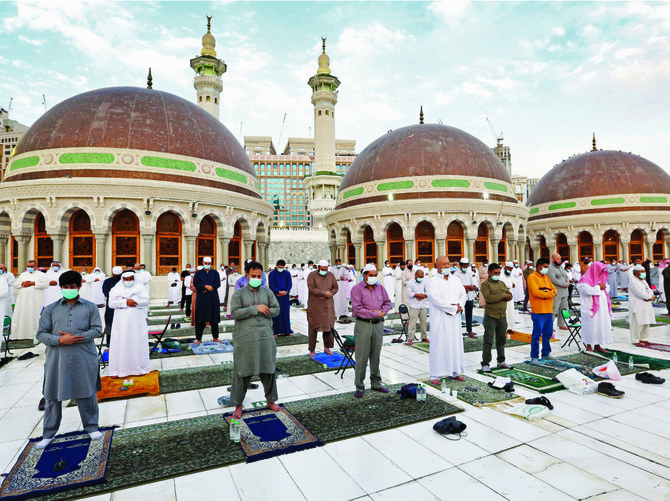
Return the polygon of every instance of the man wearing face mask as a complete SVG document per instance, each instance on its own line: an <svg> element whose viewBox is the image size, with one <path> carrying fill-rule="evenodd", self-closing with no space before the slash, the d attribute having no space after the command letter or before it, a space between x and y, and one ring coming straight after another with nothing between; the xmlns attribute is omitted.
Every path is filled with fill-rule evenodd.
<svg viewBox="0 0 670 501"><path fill-rule="evenodd" d="M561 257L559 253L552 256L552 262L549 267L548 276L552 283L556 289L557 293L553 303L553 314L557 321L557 325L560 330L569 330L562 315L561 311L568 308L568 289L570 284L570 280L566 271L561 265Z"/></svg>
<svg viewBox="0 0 670 501"><path fill-rule="evenodd" d="M500 279L514 295L515 284L512 275L513 265L513 261L506 261L503 271L500 275ZM515 314L514 301L506 302L506 319L508 326L507 332L511 333L515 326Z"/></svg>
<svg viewBox="0 0 670 501"><path fill-rule="evenodd" d="M228 271L228 267L222 263L218 272L220 278L220 282L222 285L218 290L219 302L220 306L224 306L226 297L227 289L228 288L224 285L227 284L227 278L229 274Z"/></svg>
<svg viewBox="0 0 670 501"><path fill-rule="evenodd" d="M412 280L414 276L414 265L412 260L408 259L405 264L406 264L405 270L402 271L401 276L402 285L401 296L400 300L402 304L408 305L408 296L406 288L408 282ZM396 303L398 303L399 299L396 299Z"/></svg>
<svg viewBox="0 0 670 501"><path fill-rule="evenodd" d="M348 305L347 290L347 286L349 279L349 273L348 269L342 266L341 258L335 259L335 266L332 266L329 271L334 275L337 281L338 289L334 297L334 307L336 320L342 317L347 317L349 312Z"/></svg>
<svg viewBox="0 0 670 501"><path fill-rule="evenodd" d="M520 311L524 312L528 312L528 303L529 299L528 284L527 280L530 275L535 271L534 269L533 262L529 260L526 264L526 268L523 270L524 290L524 298L522 307Z"/></svg>
<svg viewBox="0 0 670 501"><path fill-rule="evenodd" d="M105 302L104 322L105 324L103 332L106 337L106 344L108 344L111 333L111 329L113 324L114 313L114 309L109 306L109 296L112 289L118 284L121 279L121 275L124 269L120 266L114 266L112 269L112 276L104 280L102 287L102 292Z"/></svg>
<svg viewBox="0 0 670 501"><path fill-rule="evenodd" d="M48 286L45 275L36 270L36 262L33 260L28 261L26 270L18 276L13 285L13 288L17 294L12 326L12 334L14 339L33 339L37 331L41 312L43 307L44 291Z"/></svg>
<svg viewBox="0 0 670 501"><path fill-rule="evenodd" d="M461 333L461 316L466 299L466 290L460 281L451 276L447 258L441 255L435 263L436 275L430 279L427 285L427 292L429 300L431 317L431 345L429 354L430 364L430 376L432 384L440 384L441 378L453 378L460 381L464 381L464 352L463 337Z"/></svg>
<svg viewBox="0 0 670 501"><path fill-rule="evenodd" d="M146 270L146 265L139 263L135 263L134 266L135 274L136 272L135 279L136 281L144 286L149 297L151 296L151 292L150 285L152 278L151 274Z"/></svg>
<svg viewBox="0 0 670 501"><path fill-rule="evenodd" d="M478 268L479 282L479 286L481 290L482 283L488 279L488 261L485 257L482 262L482 265ZM480 307L485 307L485 301L484 297L480 294L479 296L478 303Z"/></svg>
<svg viewBox="0 0 670 501"><path fill-rule="evenodd" d="M409 299L409 308L410 316L408 334L408 345L412 345L415 338L417 320L420 322L421 338L421 342L429 342L427 330L427 309L428 303L426 291L426 284L424 281L424 274L423 270L416 270L415 278L407 284L407 291Z"/></svg>
<svg viewBox="0 0 670 501"><path fill-rule="evenodd" d="M644 348L648 341L647 341L650 325L656 322L652 304L654 298L654 294L652 290L646 282L646 271L641 265L637 265L632 269L633 277L629 282L630 331L631 341L634 345Z"/></svg>
<svg viewBox="0 0 670 501"><path fill-rule="evenodd" d="M362 398L365 390L365 378L368 362L370 363L370 374L371 390L383 393L389 393L388 389L383 385L379 366L381 350L383 342L383 332L384 316L391 308L391 302L383 286L378 283L378 272L374 264L367 264L363 269L363 281L355 285L351 291L351 298L353 315L356 319L354 330L355 342L355 398Z"/></svg>
<svg viewBox="0 0 670 501"><path fill-rule="evenodd" d="M299 303L303 305L303 309L307 308L309 294L307 282L308 277L314 270L313 261L310 260L307 266L302 271L300 280L298 286L298 297Z"/></svg>
<svg viewBox="0 0 670 501"><path fill-rule="evenodd" d="M48 286L44 292L43 306L46 306L58 300L62 297L60 288L58 284L59 278L64 271L59 261L53 261L45 277Z"/></svg>
<svg viewBox="0 0 670 501"><path fill-rule="evenodd" d="M505 363L505 354L506 334L508 329L507 320L507 305L513 302L513 294L501 279L501 269L497 263L492 263L488 269L489 278L482 283L481 294L485 296L486 303L483 321L484 330L484 341L482 353L482 372L491 372L490 364L492 359L491 350L495 338L498 368L509 369L509 365Z"/></svg>
<svg viewBox="0 0 670 501"><path fill-rule="evenodd" d="M77 271L66 271L59 276L61 298L46 307L41 316L37 333L37 339L46 346L43 392L45 402L43 426L43 439L34 446L39 449L46 448L56 435L61 422L63 401L76 400L83 428L94 441L103 437L98 428L98 410L97 393L101 388L97 352L94 339L101 336L102 328L100 316L96 304L78 297L83 278Z"/></svg>
<svg viewBox="0 0 670 501"><path fill-rule="evenodd" d="M607 265L608 279L608 284L610 288L610 297L615 298L618 296L618 269L617 264L615 259L612 259L610 263Z"/></svg>
<svg viewBox="0 0 670 501"><path fill-rule="evenodd" d="M0 264L0 314L12 318L12 296L11 292L12 288L12 284L9 283L7 271L5 264Z"/></svg>
<svg viewBox="0 0 670 501"><path fill-rule="evenodd" d="M394 297L395 302L394 306L397 310L398 305L402 303L402 292L403 288L402 281L402 274L405 269L405 262L403 261L396 266L394 276L395 280Z"/></svg>
<svg viewBox="0 0 670 501"><path fill-rule="evenodd" d="M334 344L334 338L332 332L336 320L335 315L334 296L339 289L337 280L333 274L328 271L329 265L328 261L322 259L318 264L318 271L309 274L307 278L307 284L309 295L307 305L308 335L308 348L310 357L314 357L318 332L323 332L324 353L331 355Z"/></svg>
<svg viewBox="0 0 670 501"><path fill-rule="evenodd" d="M220 342L219 337L220 308L218 290L221 286L220 278L217 271L211 269L212 260L211 257L203 257L203 269L196 272L193 278L192 284L196 291L194 316L195 316L196 345L201 343L204 329L207 323L210 324L213 340L215 342Z"/></svg>
<svg viewBox="0 0 670 501"><path fill-rule="evenodd" d="M114 377L123 377L144 375L150 372L150 367L148 341L148 328L145 308L149 307L150 299L145 286L136 279L137 275L134 270L129 270L121 274L121 280L111 289L109 297L109 306L115 310L111 334L109 353L109 366L108 375Z"/></svg>
<svg viewBox="0 0 670 501"><path fill-rule="evenodd" d="M466 291L465 313L466 323L466 333L464 334L471 338L477 338L472 329L472 315L476 288L474 278L469 268L469 260L466 258L461 258L459 264L459 269L456 274L456 277L460 280Z"/></svg>
<svg viewBox="0 0 670 501"><path fill-rule="evenodd" d="M531 317L533 324L533 330L531 340L531 345L530 356L532 360L537 360L540 353L540 337L542 340L542 358L549 358L551 351L550 340L553 333L553 304L557 291L548 276L549 268L549 260L546 258L539 258L536 264L536 271L529 276L527 280L531 307Z"/></svg>
<svg viewBox="0 0 670 501"><path fill-rule="evenodd" d="M514 260L512 269L511 274L514 283L514 287L512 291L514 303L520 303L524 300L523 281L523 272L519 266L518 260Z"/></svg>
<svg viewBox="0 0 670 501"><path fill-rule="evenodd" d="M384 266L383 270L382 268L383 285L386 290L388 296L392 303L392 305L395 301L395 274L394 270L390 267L390 261L386 260Z"/></svg>
<svg viewBox="0 0 670 501"><path fill-rule="evenodd" d="M290 301L289 292L292 287L292 279L290 273L284 269L287 267L285 261L281 259L277 261L275 269L268 274L268 287L274 293L280 308L280 314L272 319L274 336L292 335L290 323Z"/></svg>

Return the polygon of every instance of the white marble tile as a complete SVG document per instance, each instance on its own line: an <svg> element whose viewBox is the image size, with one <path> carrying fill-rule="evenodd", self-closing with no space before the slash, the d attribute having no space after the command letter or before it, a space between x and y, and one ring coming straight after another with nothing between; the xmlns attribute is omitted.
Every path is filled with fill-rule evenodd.
<svg viewBox="0 0 670 501"><path fill-rule="evenodd" d="M233 501L241 499L238 493L229 468L218 468L183 476L175 477L174 481L176 497L178 501L200 501L208 499L223 499Z"/></svg>
<svg viewBox="0 0 670 501"><path fill-rule="evenodd" d="M312 375L305 375L301 376L296 376L290 378L292 384L299 388L304 392L309 394L331 390L333 389L330 385L317 378Z"/></svg>
<svg viewBox="0 0 670 501"><path fill-rule="evenodd" d="M20 452L24 449L27 444L27 440L21 439L22 440L17 440L0 443L0 472L8 472L14 464Z"/></svg>
<svg viewBox="0 0 670 501"><path fill-rule="evenodd" d="M304 500L305 498L296 484L277 457L266 460L247 464L238 464L230 466L229 469L241 500L263 500L270 499L280 501L291 501Z"/></svg>
<svg viewBox="0 0 670 501"><path fill-rule="evenodd" d="M590 501L644 501L644 498L638 496L628 491L622 489L593 496L587 499Z"/></svg>
<svg viewBox="0 0 670 501"><path fill-rule="evenodd" d="M14 441L21 438L28 438L34 429L38 426L41 421L43 416L43 412L39 411L36 405L32 407L15 407L7 411L0 421L0 443Z"/></svg>
<svg viewBox="0 0 670 501"><path fill-rule="evenodd" d="M37 383L18 383L16 384L11 384L10 386L2 388L2 399L0 399L0 409L6 410L16 406L27 406L32 405L37 406L38 402L41 397L41 391L36 401L34 401L34 396L32 390Z"/></svg>
<svg viewBox="0 0 670 501"><path fill-rule="evenodd" d="M496 456L506 461L510 464L528 473L534 474L542 471L553 465L561 463L561 460L556 458L528 445L524 444L498 453Z"/></svg>
<svg viewBox="0 0 670 501"><path fill-rule="evenodd" d="M433 424L440 419L435 419L430 421L417 423L401 427L400 431L452 464L457 465L461 464L486 456L489 452L463 438L459 440L451 440L436 432L432 428Z"/></svg>
<svg viewBox="0 0 670 501"><path fill-rule="evenodd" d="M129 399L128 401L126 415L126 424L129 423L151 419L161 418L165 419L167 417L167 413L165 395Z"/></svg>
<svg viewBox="0 0 670 501"><path fill-rule="evenodd" d="M217 401L219 397L224 396L230 396L230 394L227 390L227 386L220 386L218 387L214 387L197 390L200 394L204 406L207 410L218 409L222 409Z"/></svg>
<svg viewBox="0 0 670 501"><path fill-rule="evenodd" d="M460 415L459 420L464 421L460 418L466 418L473 419L481 423L497 429L515 439L523 441L527 441L547 435L549 432L536 425L534 422L527 421L498 410L487 407L482 407L475 409L467 410L465 413Z"/></svg>
<svg viewBox="0 0 670 501"><path fill-rule="evenodd" d="M111 501L128 501L147 500L152 499L164 501L177 501L175 490L174 479L169 479L122 490L115 491L112 495Z"/></svg>
<svg viewBox="0 0 670 501"><path fill-rule="evenodd" d="M104 426L121 425L124 423L127 404L129 400L116 400L114 401L104 401L99 404L99 426Z"/></svg>
<svg viewBox="0 0 670 501"><path fill-rule="evenodd" d="M472 500L480 500L493 501L505 499L490 488L458 468L451 468L441 472L418 479L417 482L427 489L440 500L450 501L459 496L457 494L461 494Z"/></svg>
<svg viewBox="0 0 670 501"><path fill-rule="evenodd" d="M567 463L562 463L554 464L541 471L534 473L534 476L577 499L585 499L600 494L618 490L617 486L606 481L582 469Z"/></svg>
<svg viewBox="0 0 670 501"><path fill-rule="evenodd" d="M196 412L205 411L206 409L198 390L192 390L183 392L166 394L165 398L168 416L171 417L182 414L188 414Z"/></svg>
<svg viewBox="0 0 670 501"><path fill-rule="evenodd" d="M107 494L102 494L94 496L84 498L80 498L79 497L80 501L111 501L112 497L112 496L111 492Z"/></svg>
<svg viewBox="0 0 670 501"><path fill-rule="evenodd" d="M649 451L656 454L670 459L670 439L669 439L647 432L643 421L637 426L632 426L615 421L611 420L601 420L583 425L584 428L596 431L617 439L621 441Z"/></svg>
<svg viewBox="0 0 670 501"><path fill-rule="evenodd" d="M418 482L413 481L381 491L370 495L370 498L376 501L405 501L409 499L413 501L436 501L440 499L433 494Z"/></svg>

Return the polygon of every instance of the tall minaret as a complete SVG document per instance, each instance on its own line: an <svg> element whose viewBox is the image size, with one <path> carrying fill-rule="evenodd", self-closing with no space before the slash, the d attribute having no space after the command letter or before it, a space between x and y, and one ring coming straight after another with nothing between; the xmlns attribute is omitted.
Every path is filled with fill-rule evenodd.
<svg viewBox="0 0 670 501"><path fill-rule="evenodd" d="M219 102L222 85L221 75L226 72L227 67L224 61L216 58L216 52L215 48L216 42L214 37L211 33L211 16L206 16L207 20L207 32L202 38L202 46L201 55L190 60L190 65L196 73L194 80L194 87L197 91L197 104L219 120Z"/></svg>
<svg viewBox="0 0 670 501"><path fill-rule="evenodd" d="M326 52L326 38L322 38L322 53L318 59L319 66L316 74L307 83L312 89L312 97L311 101L314 106L314 135L315 155L314 166L312 174L305 182L310 198L309 207L312 218L312 226L318 228L322 226L324 216L335 208L337 193L341 180L336 171L335 158L335 108L340 82L337 77L333 76L329 67L330 59Z"/></svg>

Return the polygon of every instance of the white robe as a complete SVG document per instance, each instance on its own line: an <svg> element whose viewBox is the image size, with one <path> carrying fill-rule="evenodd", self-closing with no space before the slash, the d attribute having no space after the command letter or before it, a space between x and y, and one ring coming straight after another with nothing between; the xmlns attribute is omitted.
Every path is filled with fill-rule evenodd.
<svg viewBox="0 0 670 501"><path fill-rule="evenodd" d="M101 271L94 271L93 273L87 276L87 282L90 283L90 301L97 305L103 305L106 303L106 299L102 290L103 283L106 277L105 273Z"/></svg>
<svg viewBox="0 0 670 501"><path fill-rule="evenodd" d="M518 267L512 268L511 276L515 285L516 286L512 289L513 302L522 302L524 299L523 276L523 271Z"/></svg>
<svg viewBox="0 0 670 501"><path fill-rule="evenodd" d="M11 304L15 304L15 294L14 290L13 285L15 282L16 276L15 278L14 274L9 271L8 270L5 274L7 275L7 282L9 286L10 290L11 300Z"/></svg>
<svg viewBox="0 0 670 501"><path fill-rule="evenodd" d="M394 298L396 298L396 309L402 298L402 291L403 287L402 280L402 270L398 265L395 270L394 276L395 280L394 287L395 288L394 293Z"/></svg>
<svg viewBox="0 0 670 501"><path fill-rule="evenodd" d="M288 295L292 298L297 297L298 293L298 285L300 273L300 269L294 268L290 270L292 282L292 286Z"/></svg>
<svg viewBox="0 0 670 501"><path fill-rule="evenodd" d="M628 266L624 264L620 264L618 267L619 271L619 287L623 289L629 289L629 283ZM662 290L663 284L663 280L659 280L659 290Z"/></svg>
<svg viewBox="0 0 670 501"><path fill-rule="evenodd" d="M337 319L341 316L348 316L349 312L349 303L347 297L347 285L349 277L348 269L342 267L338 268L336 266L332 266L329 270L336 278L338 287L338 291L333 298L334 302L335 318Z"/></svg>
<svg viewBox="0 0 670 501"><path fill-rule="evenodd" d="M382 270L383 281L383 285L392 304L395 302L395 273L393 269L389 266L385 266Z"/></svg>
<svg viewBox="0 0 670 501"><path fill-rule="evenodd" d="M656 323L654 309L651 302L646 300L654 297L653 292L645 280L634 277L629 284L629 313L632 317L634 314L638 325L650 325Z"/></svg>
<svg viewBox="0 0 670 501"><path fill-rule="evenodd" d="M61 267L59 267L58 271L54 271L52 267L47 271L45 275L45 279L47 287L44 292L43 301L43 306L45 307L50 304L62 298L61 288L58 284L59 277L65 270ZM55 281L57 285L49 285L51 281Z"/></svg>
<svg viewBox="0 0 670 501"><path fill-rule="evenodd" d="M144 270L144 271L137 272L135 277L137 281L141 284L143 284L148 296L151 297L151 289L150 284L153 278L148 271Z"/></svg>
<svg viewBox="0 0 670 501"><path fill-rule="evenodd" d="M463 373L465 369L463 337L461 331L461 313L456 313L459 304L464 307L466 299L466 292L461 282L453 276L446 280L441 276L434 276L427 281L427 292L430 308L430 349L429 353L430 365L430 379L438 379L455 376Z"/></svg>
<svg viewBox="0 0 670 501"><path fill-rule="evenodd" d="M612 266L613 265L607 265L608 277L607 283L608 283L610 293L610 297L618 297L618 277L617 273L618 269L616 265Z"/></svg>
<svg viewBox="0 0 670 501"><path fill-rule="evenodd" d="M228 313L230 313L230 306L232 297L235 292L235 287L236 283L243 275L238 272L234 272L229 275L227 280L228 292Z"/></svg>
<svg viewBox="0 0 670 501"><path fill-rule="evenodd" d="M12 338L17 339L33 339L38 329L40 316L43 306L44 291L48 285L45 279L45 275L39 271L35 271L31 273L26 271L20 274L13 284L13 288L17 294L16 303L12 324ZM35 286L23 288L21 284L28 281L35 281Z"/></svg>
<svg viewBox="0 0 670 501"><path fill-rule="evenodd" d="M0 315L12 318L12 289L11 285L8 280L7 273L3 273L0 277Z"/></svg>
<svg viewBox="0 0 670 501"><path fill-rule="evenodd" d="M299 282L298 287L298 295L299 301L305 309L307 305L308 296L307 277L313 270L307 268L302 271Z"/></svg>
<svg viewBox="0 0 670 501"><path fill-rule="evenodd" d="M347 299L350 300L351 294L351 290L356 283L356 273L354 269L353 268L349 268L348 273L347 292Z"/></svg>
<svg viewBox="0 0 670 501"><path fill-rule="evenodd" d="M223 287L219 287L218 292L220 305L223 305L225 302L226 288L224 285ZM226 278L227 280L226 272L224 269L220 269L219 272L220 280L221 284L226 284ZM179 298L178 302L180 300L181 294L180 296L181 291L179 291ZM181 287L178 288L181 289Z"/></svg>
<svg viewBox="0 0 670 501"><path fill-rule="evenodd" d="M143 284L139 283L129 287L125 286L122 279L109 293L109 307L115 309L110 341L109 356L109 376L123 377L144 375L150 372L148 324L147 326L145 308L149 307L150 299ZM128 299L132 299L137 302L137 307L130 307L126 304Z"/></svg>
<svg viewBox="0 0 670 501"><path fill-rule="evenodd" d="M515 330L515 322L516 318L514 304L514 300L507 302L506 307L506 317L508 326L508 330ZM514 280L511 275L509 276L505 275L504 270L501 274L501 279L512 293L514 298L514 290L516 290L516 287L513 288Z"/></svg>
<svg viewBox="0 0 670 501"><path fill-rule="evenodd" d="M180 300L181 292L181 277L179 273L175 272L171 272L167 274L168 290L168 302L175 304L179 304Z"/></svg>
<svg viewBox="0 0 670 501"><path fill-rule="evenodd" d="M580 296L581 323L582 324L581 333L582 341L588 345L607 345L612 343L612 330L610 313L608 309L607 298L609 291L609 284L604 291L598 286L592 287L584 283L579 283L577 286ZM596 295L599 299L599 308L596 314L591 318L592 297Z"/></svg>
<svg viewBox="0 0 670 501"><path fill-rule="evenodd" d="M81 298L90 301L91 295L91 284L89 280L90 275L82 273L82 285L79 293Z"/></svg>

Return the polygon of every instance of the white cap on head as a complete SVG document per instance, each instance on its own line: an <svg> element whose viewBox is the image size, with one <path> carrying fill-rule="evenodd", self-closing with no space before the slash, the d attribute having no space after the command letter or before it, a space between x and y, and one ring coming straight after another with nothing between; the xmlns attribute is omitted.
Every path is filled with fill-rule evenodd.
<svg viewBox="0 0 670 501"><path fill-rule="evenodd" d="M197 270L202 270L203 268L203 266L199 266L198 265Z"/></svg>
<svg viewBox="0 0 670 501"><path fill-rule="evenodd" d="M464 257L460 259L460 263L463 264L467 264L465 265L469 264L469 262L468 258L467 258Z"/></svg>
<svg viewBox="0 0 670 501"><path fill-rule="evenodd" d="M122 278L134 277L135 276L135 272L133 271L125 271L127 272L123 272L121 276L122 276Z"/></svg>
<svg viewBox="0 0 670 501"><path fill-rule="evenodd" d="M377 271L377 269L375 265L370 263L364 266L363 270L364 274L366 272L373 271Z"/></svg>
<svg viewBox="0 0 670 501"><path fill-rule="evenodd" d="M325 266L329 266L329 262L327 260L323 260L323 259L318 262L318 266L322 267Z"/></svg>
<svg viewBox="0 0 670 501"><path fill-rule="evenodd" d="M645 271L645 269L642 265L638 264L633 267L633 271Z"/></svg>
<svg viewBox="0 0 670 501"><path fill-rule="evenodd" d="M203 263L210 263L212 262L212 258L210 257L204 257L203 259Z"/></svg>
<svg viewBox="0 0 670 501"><path fill-rule="evenodd" d="M519 261L518 260L514 260L513 263L518 263Z"/></svg>
<svg viewBox="0 0 670 501"><path fill-rule="evenodd" d="M120 266L114 266L112 270L113 275L121 275L123 272L123 268Z"/></svg>
<svg viewBox="0 0 670 501"><path fill-rule="evenodd" d="M507 261L505 264L506 267L513 267L513 262L511 261Z"/></svg>

